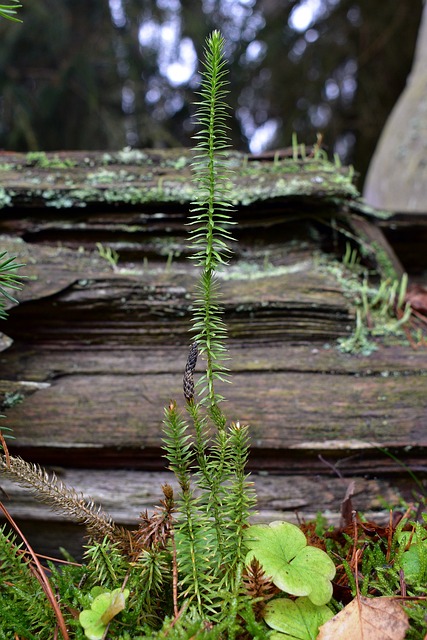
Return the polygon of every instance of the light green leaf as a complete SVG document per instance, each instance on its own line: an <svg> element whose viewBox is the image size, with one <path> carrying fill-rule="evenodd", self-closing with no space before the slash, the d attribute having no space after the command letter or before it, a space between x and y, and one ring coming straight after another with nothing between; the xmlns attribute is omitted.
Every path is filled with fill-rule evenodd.
<svg viewBox="0 0 427 640"><path fill-rule="evenodd" d="M319 627L333 617L334 613L325 605L320 606L314 605L307 597L300 597L294 601L284 598L274 600L267 604L264 617L265 622L272 628L281 633L273 633L269 638L276 640L314 640L317 638Z"/></svg>
<svg viewBox="0 0 427 640"><path fill-rule="evenodd" d="M287 593L298 596L307 596L313 604L324 605L329 601L332 595L332 586L331 581L335 574L335 567L333 562L325 552L313 546L308 546L305 536L297 526L286 522L274 522L269 525L253 525L247 529L246 538L246 544L249 549L246 559L247 565L255 557L276 586Z"/></svg>
<svg viewBox="0 0 427 640"><path fill-rule="evenodd" d="M96 596L91 604L91 609L82 611L79 616L79 621L84 629L86 637L90 640L101 640L110 621L125 608L125 602L129 594L129 589L122 590L119 588L110 592L106 591Z"/></svg>
<svg viewBox="0 0 427 640"><path fill-rule="evenodd" d="M421 572L421 563L420 552L421 550L419 544L412 544L407 551L404 552L401 559L401 567L404 572L405 582L411 584L415 582L419 579Z"/></svg>
<svg viewBox="0 0 427 640"><path fill-rule="evenodd" d="M414 531L403 531L398 536L399 545L406 549L402 555L400 565L404 572L405 581L409 584L413 584L423 579L423 575L426 570L427 552L427 545L426 532L418 526L414 535Z"/></svg>

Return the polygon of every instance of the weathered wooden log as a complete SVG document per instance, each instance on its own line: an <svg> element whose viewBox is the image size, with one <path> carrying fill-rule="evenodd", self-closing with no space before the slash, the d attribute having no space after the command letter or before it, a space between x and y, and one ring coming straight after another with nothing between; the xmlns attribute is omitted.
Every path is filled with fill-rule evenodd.
<svg viewBox="0 0 427 640"><path fill-rule="evenodd" d="M191 183L189 151L127 151L116 153L4 155L2 159L0 246L26 263L27 282L2 325L0 395L8 424L15 432L10 451L31 461L59 467L63 479L102 503L120 523L133 525L140 511L155 504L166 470L161 448L163 407L174 397L183 408L182 377L188 350L192 300L197 275L188 259L187 221L194 190ZM225 388L227 416L251 424L250 468L255 474L260 519L310 517L320 511L336 522L348 480L357 480L359 509L374 517L386 518L379 495L389 504L398 504L403 490L409 496L399 460L422 475L425 471L427 362L425 352L396 341L377 341L377 351L372 356L341 353L336 339L350 335L355 326L355 307L331 269L324 266L355 237L368 264L381 275L403 270L385 235L387 217L363 205L347 172L310 158L294 160L276 157L270 162L234 154L230 160L235 171L233 198L236 207L235 250L231 263L219 276L229 340L232 383ZM0 484L11 497L9 510L40 537L46 536L46 521L69 548L71 526L36 504L6 479Z"/></svg>
<svg viewBox="0 0 427 640"><path fill-rule="evenodd" d="M426 365L421 352L408 359L403 347L376 352L376 363L366 363L366 358L350 363L331 354L332 348L291 348L281 343L249 349L233 349L233 384L226 388L230 418L251 423L254 449L289 451L337 451L357 449L369 450L380 447L426 446L425 415ZM13 426L18 445L27 448L61 449L56 454L64 464L64 456L77 465L83 449L128 448L136 452L124 462L135 467L162 468L162 460L150 461L150 455L161 446L162 407L172 398L182 399L182 375L187 349L173 347L97 353L80 351L74 355L62 350L40 353L31 359L26 351L11 350L10 366L17 362L17 373L23 367L27 378L32 377L31 361L38 381L8 382L9 396L32 394L29 402L16 403L8 409L8 423ZM327 358L333 361L334 371L326 370ZM103 464L102 452L94 465Z"/></svg>

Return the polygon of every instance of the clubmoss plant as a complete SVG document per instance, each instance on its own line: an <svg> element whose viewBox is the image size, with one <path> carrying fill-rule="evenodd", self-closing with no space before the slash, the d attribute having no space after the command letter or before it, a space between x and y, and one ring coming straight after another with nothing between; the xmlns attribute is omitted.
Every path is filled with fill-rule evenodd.
<svg viewBox="0 0 427 640"><path fill-rule="evenodd" d="M385 528L354 521L353 538L346 528L322 537L329 555L309 544L303 532L291 523L247 526L254 503L253 489L245 471L249 448L247 427L226 418L221 387L228 380L226 334L217 275L231 255L230 173L227 161L226 74L223 37L215 30L206 42L204 70L197 115L199 127L193 168L198 199L193 205L190 219L192 258L200 273L194 305L191 344L183 377L184 407L181 411L173 400L164 411L164 453L180 487L177 496L169 485L162 486L163 498L153 514L142 513L135 530L123 530L101 508L42 469L10 454L0 430L0 470L32 490L40 500L85 526L90 536L82 565L69 559L59 567L49 560L47 572L1 502L0 509L15 532L0 527L0 640L20 637L30 640L101 640L108 637L118 640L258 640L315 639L320 625L343 605L332 598L334 573L337 585L346 584L348 594L411 596L406 605L414 623L409 639L422 640L425 636L425 605L417 599L424 597L427 574L427 523L415 519ZM344 262L358 276L352 284L360 296L358 315L359 333L376 312L383 324L397 308L402 314L395 322L399 328L405 320L405 281L384 283L374 292L360 274L356 252L348 248ZM0 253L0 318L5 314L4 297L12 299L8 290L19 288L18 263ZM116 257L99 244L98 250L114 269ZM199 356L205 362L204 372L194 381ZM299 148L294 138L294 157L305 157L305 147Z"/></svg>
<svg viewBox="0 0 427 640"><path fill-rule="evenodd" d="M17 304L17 300L12 296L8 290L20 290L23 276L18 273L19 269L25 265L16 262L16 257L9 257L6 251L0 252L0 319L4 319L7 317L6 308L6 300L11 302Z"/></svg>
<svg viewBox="0 0 427 640"><path fill-rule="evenodd" d="M243 534L254 500L245 472L248 449L247 427L236 422L228 426L222 407L223 396L218 392L216 384L227 380L229 373L225 365L227 357L225 328L216 273L226 263L230 253L231 232L229 176L225 153L228 146L226 132L226 72L223 54L224 40L216 30L207 41L202 84L197 114L200 130L195 137L197 142L194 169L199 196L193 207L190 221L193 259L200 270L200 275L193 315L192 331L194 336L184 375L184 392L189 420L185 421L174 402L165 410L165 448L170 467L176 474L180 488L175 527L179 582L182 600L191 600L200 616L216 620L225 606L224 593L236 603L240 593L244 560ZM206 361L205 371L195 386L193 376L198 354ZM230 630L237 623L234 618ZM194 429L190 436L190 423Z"/></svg>
<svg viewBox="0 0 427 640"><path fill-rule="evenodd" d="M16 257L12 257L8 256L7 251L0 252L0 319L4 319L7 317L6 302L9 301L17 304L17 300L10 294L10 290L20 290L23 276L19 274L19 269L25 265L16 262ZM18 394L13 398L6 396L2 403L3 409L7 406L13 406L13 404L20 401ZM13 437L9 432L12 430L3 426L2 428L5 437ZM0 416L0 418L5 416Z"/></svg>

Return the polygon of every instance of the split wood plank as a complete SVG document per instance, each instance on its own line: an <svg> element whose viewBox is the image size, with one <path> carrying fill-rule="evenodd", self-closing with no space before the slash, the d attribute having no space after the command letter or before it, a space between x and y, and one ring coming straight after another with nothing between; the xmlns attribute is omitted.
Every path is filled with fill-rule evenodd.
<svg viewBox="0 0 427 640"><path fill-rule="evenodd" d="M284 520L295 523L315 519L320 512L329 524L337 526L340 520L340 506L348 486L354 480L355 486L353 506L369 520L386 524L390 515L384 504L399 505L402 497L387 480L356 478L340 478L331 470L330 475L302 476L259 475L255 474L251 476L257 496L257 506L251 522L270 522L276 520ZM132 528L136 527L140 513L147 510L150 515L161 498L161 484L170 483L177 493L176 483L171 472L151 472L110 469L99 470L55 468L55 472L61 481L80 492L88 499L92 499L111 515L116 523ZM28 489L22 488L2 474L0 485L4 494L2 500L34 548L41 554L58 557L62 546L79 561L82 557L83 545L87 543L87 535L83 526L72 523L62 515L37 501Z"/></svg>

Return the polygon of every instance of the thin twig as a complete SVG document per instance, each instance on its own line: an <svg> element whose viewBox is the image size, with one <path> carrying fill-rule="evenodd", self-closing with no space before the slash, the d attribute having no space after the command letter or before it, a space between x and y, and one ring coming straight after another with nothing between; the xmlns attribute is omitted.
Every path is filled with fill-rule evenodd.
<svg viewBox="0 0 427 640"><path fill-rule="evenodd" d="M172 547L172 587L173 603L174 615L176 619L178 616L178 579L177 556L176 545L174 536L174 532L173 527L171 522L170 535Z"/></svg>
<svg viewBox="0 0 427 640"><path fill-rule="evenodd" d="M0 431L0 442L4 453L6 465L9 470L10 467L10 456L6 442L2 432Z"/></svg>

